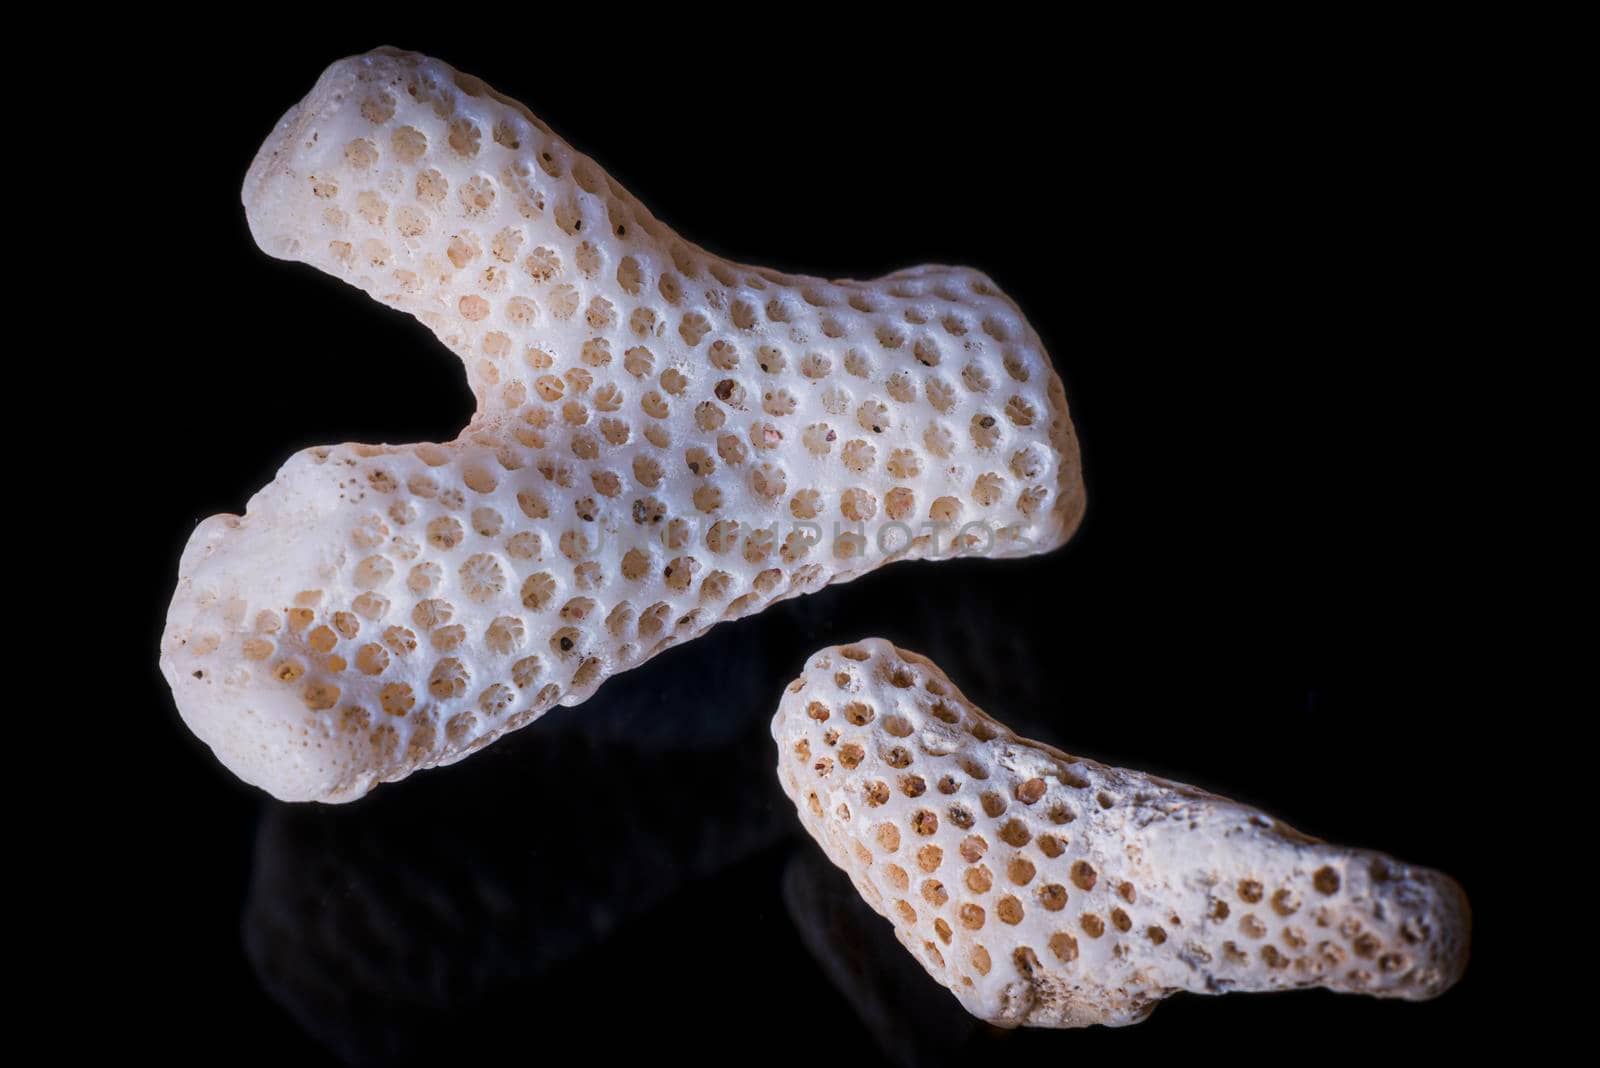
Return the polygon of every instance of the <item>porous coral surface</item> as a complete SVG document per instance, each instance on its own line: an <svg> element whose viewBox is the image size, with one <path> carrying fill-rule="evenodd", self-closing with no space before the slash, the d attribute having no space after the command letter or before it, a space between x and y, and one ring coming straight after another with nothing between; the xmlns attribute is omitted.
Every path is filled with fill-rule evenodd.
<svg viewBox="0 0 1600 1068"><path fill-rule="evenodd" d="M1084 506L1078 452L1062 386L1033 328L988 278L972 269L927 265L871 281L829 281L729 263L678 237L601 170L518 104L433 58L386 49L335 63L275 128L248 173L242 196L253 235L267 253L311 264L422 320L464 362L478 406L470 425L451 443L322 446L294 454L240 516L217 515L199 524L183 554L160 657L183 718L233 772L284 800L346 801L417 769L456 760L554 706L582 702L608 677L720 622L900 559L1022 555L1053 549L1074 531Z"/></svg>
<svg viewBox="0 0 1600 1068"><path fill-rule="evenodd" d="M878 638L818 651L786 691L772 723L780 781L807 830L934 979L951 990L970 1013L1002 1026L1070 1027L1137 1023L1168 995L1309 987L1408 999L1436 997L1459 978L1468 954L1469 912L1461 888L1445 875L1366 850L1335 846L1307 837L1260 811L1184 785L1075 757L1016 735L966 699L935 664Z"/></svg>

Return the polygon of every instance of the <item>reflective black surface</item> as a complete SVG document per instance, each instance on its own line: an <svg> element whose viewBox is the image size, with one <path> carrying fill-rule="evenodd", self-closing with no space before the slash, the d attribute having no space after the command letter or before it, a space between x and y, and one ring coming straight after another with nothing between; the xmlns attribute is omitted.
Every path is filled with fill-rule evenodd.
<svg viewBox="0 0 1600 1068"><path fill-rule="evenodd" d="M123 675L82 797L53 789L63 838L85 844L73 996L93 1002L102 1037L175 1056L245 1063L485 1063L673 1056L713 1062L910 1064L1186 1054L1316 1060L1346 1043L1376 1056L1445 1055L1469 1040L1497 999L1508 934L1495 897L1503 840L1468 792L1499 746L1478 724L1504 708L1501 632L1479 535L1493 506L1494 434L1459 396L1459 280L1469 267L1448 151L1412 138L1394 103L1416 90L1397 72L1333 88L1289 62L1258 73L1147 55L1027 55L970 41L955 65L920 62L905 41L765 36L758 51L722 50L692 33L640 65L640 31L619 23L610 36L396 33L391 43L433 51L529 105L690 238L743 260L857 278L924 261L970 263L989 272L1031 317L1062 371L1083 444L1090 500L1084 528L1065 550L1029 561L901 564L711 632L468 759L337 808L281 806L230 778L180 723L154 664L180 546L201 516L239 509L295 447L341 440L451 438L471 405L457 362L417 325L338 283L255 251L236 201L254 147L327 62L380 41L314 34L129 66L125 82L169 105L158 123L123 129L145 204L164 206L156 258L136 270L162 314L159 357L125 363L127 440L164 461L162 478L118 480L115 509L133 522L116 589ZM816 647L876 634L932 657L970 697L1026 735L1257 803L1305 831L1445 869L1462 881L1477 911L1474 963L1458 989L1417 1006L1322 994L1174 999L1126 1031L1002 1033L970 1019L905 954L799 829L777 787L767 724L781 689Z"/></svg>

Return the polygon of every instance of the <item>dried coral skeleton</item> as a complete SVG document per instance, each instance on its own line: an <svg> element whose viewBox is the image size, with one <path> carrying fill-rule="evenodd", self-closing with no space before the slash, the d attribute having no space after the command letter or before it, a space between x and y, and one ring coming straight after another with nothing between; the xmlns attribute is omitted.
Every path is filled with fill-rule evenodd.
<svg viewBox="0 0 1600 1068"><path fill-rule="evenodd" d="M987 278L972 270L927 265L865 283L790 276L724 261L682 240L521 106L435 59L383 49L333 64L264 143L242 190L252 234L268 253L312 264L421 319L464 361L478 405L469 427L449 444L331 446L296 453L239 516L217 515L199 524L183 554L160 659L183 718L233 772L283 799L351 800L381 782L462 757L553 706L582 702L609 676L713 625L898 559L1021 555L1055 548L1075 529L1084 503L1076 445L1061 384L1033 329Z"/></svg>
<svg viewBox="0 0 1600 1068"><path fill-rule="evenodd" d="M1469 912L1460 887L1439 872L1405 865L1376 852L1338 847L1305 836L1252 808L1174 782L1077 758L1017 736L968 701L932 662L879 639L818 651L785 693L773 721L780 780L810 834L876 910L891 921L899 941L975 1016L1005 1026L1067 1027L1137 1022L1174 991L1215 992L1313 987L1419 1000L1440 994L1460 977L1468 952Z"/></svg>

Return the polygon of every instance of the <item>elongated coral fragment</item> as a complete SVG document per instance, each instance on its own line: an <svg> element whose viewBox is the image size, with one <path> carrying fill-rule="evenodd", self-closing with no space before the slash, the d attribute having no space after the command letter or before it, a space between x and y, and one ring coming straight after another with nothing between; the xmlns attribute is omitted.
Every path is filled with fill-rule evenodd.
<svg viewBox="0 0 1600 1068"><path fill-rule="evenodd" d="M951 990L970 1013L1001 1026L1069 1027L1136 1023L1175 991L1214 993L1312 987L1406 999L1434 998L1460 978L1468 949L1469 917L1465 895L1449 877L1372 852L1335 846L1304 836L1259 811L1180 784L1078 758L1016 735L968 701L933 663L877 638L817 652L782 698L771 728L779 749L778 775L807 830L934 979Z"/></svg>
<svg viewBox="0 0 1600 1068"><path fill-rule="evenodd" d="M985 276L972 270L928 265L865 283L790 276L724 261L683 240L522 107L436 60L386 49L335 63L267 139L242 191L251 230L262 249L330 272L426 323L465 363L479 407L463 435L448 444L331 446L296 453L239 516L214 516L198 526L183 555L160 658L183 718L235 774L284 799L348 800L420 768L456 760L553 706L582 702L608 677L714 625L898 559L1023 555L1055 548L1075 529L1084 503L1076 445L1061 384L1030 325Z"/></svg>

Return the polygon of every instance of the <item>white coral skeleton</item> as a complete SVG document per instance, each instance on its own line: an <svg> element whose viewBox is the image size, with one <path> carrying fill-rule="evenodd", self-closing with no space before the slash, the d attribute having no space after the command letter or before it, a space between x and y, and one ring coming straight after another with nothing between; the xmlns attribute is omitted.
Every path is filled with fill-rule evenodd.
<svg viewBox="0 0 1600 1068"><path fill-rule="evenodd" d="M891 921L899 941L975 1016L1002 1026L1070 1027L1137 1023L1170 993L1273 990L1309 986L1406 999L1437 997L1460 977L1468 950L1469 912L1463 892L1449 877L1369 851L1338 847L1307 837L1250 807L1142 773L1098 764L1019 737L969 702L934 664L878 638L818 651L784 694L772 724L781 782L807 830L873 908Z"/></svg>
<svg viewBox="0 0 1600 1068"><path fill-rule="evenodd" d="M927 265L864 283L792 276L724 261L683 240L520 105L432 58L385 49L334 63L263 144L242 190L251 231L264 251L318 267L419 318L464 361L478 405L469 427L448 444L328 446L296 453L239 515L202 521L183 552L160 660L183 719L233 773L284 800L346 801L418 769L457 760L553 706L582 702L608 677L726 620L899 559L1021 555L1054 549L1074 531L1084 505L1077 450L1061 384L1035 333L1012 302L978 271Z"/></svg>

